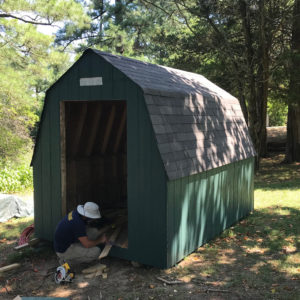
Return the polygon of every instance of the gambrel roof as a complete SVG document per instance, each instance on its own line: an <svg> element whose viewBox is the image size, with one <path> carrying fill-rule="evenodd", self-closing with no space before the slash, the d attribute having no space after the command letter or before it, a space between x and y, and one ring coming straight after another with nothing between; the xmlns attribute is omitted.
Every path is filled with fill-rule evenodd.
<svg viewBox="0 0 300 300"><path fill-rule="evenodd" d="M191 175L248 158L256 155L238 99L217 86L201 75L171 68L144 62L95 50L92 50L124 74L139 86L143 90L147 107L155 135L158 147L168 178L171 180Z"/></svg>

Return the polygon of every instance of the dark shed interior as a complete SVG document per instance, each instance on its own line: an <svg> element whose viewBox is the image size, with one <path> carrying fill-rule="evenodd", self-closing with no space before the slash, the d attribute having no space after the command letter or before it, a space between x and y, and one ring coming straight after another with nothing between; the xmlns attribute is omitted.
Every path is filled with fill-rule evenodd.
<svg viewBox="0 0 300 300"><path fill-rule="evenodd" d="M90 201L97 203L100 207L101 214L105 217L111 217L119 212L122 216L127 215L127 141L126 118L126 101L65 101L63 111L62 123L64 123L64 134L62 138L65 143L65 173L61 176L65 176L65 197L66 211L70 211L75 208L80 204ZM127 230L127 226L123 225L124 231Z"/></svg>

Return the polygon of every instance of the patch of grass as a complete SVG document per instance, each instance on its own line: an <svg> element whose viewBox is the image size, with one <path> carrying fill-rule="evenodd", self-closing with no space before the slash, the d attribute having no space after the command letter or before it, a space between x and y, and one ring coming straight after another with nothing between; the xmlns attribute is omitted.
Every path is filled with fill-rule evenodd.
<svg viewBox="0 0 300 300"><path fill-rule="evenodd" d="M8 255L7 258L8 263L13 263L20 262L25 259L31 257L33 253L32 248L26 248L21 251L13 252Z"/></svg>
<svg viewBox="0 0 300 300"><path fill-rule="evenodd" d="M259 172L257 172L255 180L255 187L260 188L272 190L277 189L288 189L299 188L300 176L300 163L286 164L282 163L284 159L284 154L279 154L273 153L267 158L261 160L260 168Z"/></svg>
<svg viewBox="0 0 300 300"><path fill-rule="evenodd" d="M34 221L33 222L33 217L27 217L25 218L13 218L4 223L0 223L0 240L6 239L9 240L14 240L20 237L20 235L25 228L31 225Z"/></svg>
<svg viewBox="0 0 300 300"><path fill-rule="evenodd" d="M26 248L21 251L15 252L10 253L7 257L8 264L9 263L15 263L24 261L26 259L33 259L38 258L49 257L53 255L54 251L50 245L51 244L46 244L41 247L33 248Z"/></svg>
<svg viewBox="0 0 300 300"><path fill-rule="evenodd" d="M30 226L33 222L33 217L28 217L26 218L15 218L11 219L4 223L0 223L0 263L3 263L7 261L7 263L19 261L21 260L16 257L18 256L17 252L14 252L13 247L17 245L17 242L22 232L26 227ZM15 254L16 258L13 258ZM25 257L27 257L26 255L25 253Z"/></svg>

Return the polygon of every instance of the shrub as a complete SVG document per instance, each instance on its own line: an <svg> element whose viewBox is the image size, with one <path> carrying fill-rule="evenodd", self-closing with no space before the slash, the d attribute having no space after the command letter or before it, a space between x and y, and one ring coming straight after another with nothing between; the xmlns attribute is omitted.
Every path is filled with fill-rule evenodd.
<svg viewBox="0 0 300 300"><path fill-rule="evenodd" d="M32 171L31 167L26 165L22 165L14 167L10 164L8 164L0 169L0 192L6 193L22 191L33 187L33 180Z"/></svg>

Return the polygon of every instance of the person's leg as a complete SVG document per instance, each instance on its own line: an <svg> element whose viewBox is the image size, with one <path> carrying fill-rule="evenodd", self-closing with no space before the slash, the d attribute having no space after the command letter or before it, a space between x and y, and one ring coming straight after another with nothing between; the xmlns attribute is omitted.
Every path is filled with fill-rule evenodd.
<svg viewBox="0 0 300 300"><path fill-rule="evenodd" d="M100 254L100 248L96 247L86 248L80 243L74 243L63 253L57 253L58 257L62 260L63 260L73 265L83 263L88 263L98 258Z"/></svg>

